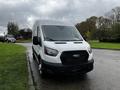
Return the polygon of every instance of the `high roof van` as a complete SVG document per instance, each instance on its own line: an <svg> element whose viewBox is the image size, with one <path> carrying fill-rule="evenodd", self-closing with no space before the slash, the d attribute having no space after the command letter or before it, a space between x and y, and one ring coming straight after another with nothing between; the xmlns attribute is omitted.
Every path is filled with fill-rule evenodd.
<svg viewBox="0 0 120 90"><path fill-rule="evenodd" d="M33 36L32 34L33 42L32 48L33 52L33 59L36 60L39 66L39 69L41 74L46 73L71 74L78 73L83 74L93 70L93 64L94 62L92 50L90 46L83 38L80 33L76 28L75 26L69 23L60 21L46 20L37 20L33 26Z"/></svg>

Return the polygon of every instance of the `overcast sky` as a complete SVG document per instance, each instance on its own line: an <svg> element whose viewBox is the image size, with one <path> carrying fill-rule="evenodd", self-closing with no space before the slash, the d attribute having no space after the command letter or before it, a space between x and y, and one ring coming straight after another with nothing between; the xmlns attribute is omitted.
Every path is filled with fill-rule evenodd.
<svg viewBox="0 0 120 90"><path fill-rule="evenodd" d="M57 19L68 20L75 24L75 23L80 22L91 16L95 15L96 16L100 16L109 11L113 8L117 7L115 6L120 6L120 0L0 0L0 26L4 26L5 27L9 21L13 21L17 23L19 23L18 24L20 28L27 27L32 27L34 20L39 19Z"/></svg>

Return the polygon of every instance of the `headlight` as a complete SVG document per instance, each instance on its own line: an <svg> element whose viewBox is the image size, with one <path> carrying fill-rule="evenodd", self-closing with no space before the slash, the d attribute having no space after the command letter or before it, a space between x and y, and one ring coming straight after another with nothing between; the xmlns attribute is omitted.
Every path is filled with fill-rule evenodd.
<svg viewBox="0 0 120 90"><path fill-rule="evenodd" d="M92 48L90 47L89 46L88 51L91 55L92 51Z"/></svg>
<svg viewBox="0 0 120 90"><path fill-rule="evenodd" d="M45 54L52 56L57 56L58 52L57 50L46 47L44 47L44 50Z"/></svg>

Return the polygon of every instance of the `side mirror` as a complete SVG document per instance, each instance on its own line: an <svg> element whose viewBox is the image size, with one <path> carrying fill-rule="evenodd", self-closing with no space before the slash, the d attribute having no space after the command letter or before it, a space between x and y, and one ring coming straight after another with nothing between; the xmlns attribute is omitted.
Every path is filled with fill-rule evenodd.
<svg viewBox="0 0 120 90"><path fill-rule="evenodd" d="M37 35L36 37L35 35L33 38L33 43L34 45L38 45L39 44L38 39Z"/></svg>

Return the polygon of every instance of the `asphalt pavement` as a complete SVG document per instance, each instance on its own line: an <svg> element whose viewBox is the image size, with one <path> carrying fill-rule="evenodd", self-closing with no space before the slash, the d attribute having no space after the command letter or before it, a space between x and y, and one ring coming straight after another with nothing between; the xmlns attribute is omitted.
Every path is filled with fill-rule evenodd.
<svg viewBox="0 0 120 90"><path fill-rule="evenodd" d="M38 65L36 63L32 58L32 54L31 43L22 43L19 45L22 45L26 47L29 54L28 54L30 59L31 67L34 80L34 84L37 90L120 90L120 51L99 49L93 49L95 63L94 64L94 70L90 72L83 76L78 75L72 76L47 76L46 78L42 78L39 73L38 69Z"/></svg>

